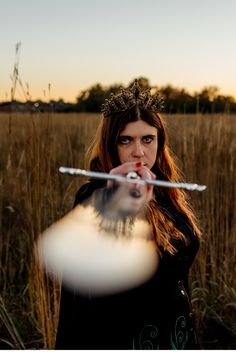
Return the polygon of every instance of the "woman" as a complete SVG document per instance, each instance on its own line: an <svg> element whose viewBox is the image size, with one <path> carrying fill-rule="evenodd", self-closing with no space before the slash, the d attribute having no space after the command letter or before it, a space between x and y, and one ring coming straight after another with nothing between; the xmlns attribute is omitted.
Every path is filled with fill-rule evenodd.
<svg viewBox="0 0 236 354"><path fill-rule="evenodd" d="M120 293L101 297L86 297L62 287L59 323L56 344L56 349L194 349L198 348L188 284L188 273L199 247L199 238L200 234L194 215L187 202L183 191L175 188L143 187L135 187L139 193L136 197L140 202L140 209L135 210L136 216L141 213L151 226L153 236L155 240L160 258L159 266L153 277L139 286ZM130 172L135 172L142 178L156 179L168 181L178 181L179 175L166 141L166 134L160 114L164 101L157 95L151 95L149 91L142 91L136 81L131 89L125 90L106 101L103 107L104 116L93 143L89 151L90 155L88 166L90 170L125 175ZM92 196L97 196L95 200L106 201L116 189L111 181L105 184L101 181L93 180L83 186L76 195L75 206L82 203ZM102 213L105 213L106 203L96 203L103 207ZM118 208L122 209L122 203ZM143 203L145 208L141 210Z"/></svg>

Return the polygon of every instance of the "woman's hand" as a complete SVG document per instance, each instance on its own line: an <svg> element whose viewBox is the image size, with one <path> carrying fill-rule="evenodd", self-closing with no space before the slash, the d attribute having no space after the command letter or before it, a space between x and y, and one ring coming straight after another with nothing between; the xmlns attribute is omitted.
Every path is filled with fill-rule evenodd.
<svg viewBox="0 0 236 354"><path fill-rule="evenodd" d="M126 176L129 172L135 172L143 179L156 179L156 177L154 173L150 170L141 162L127 162L115 168L110 171L111 174L118 174ZM151 200L153 196L153 186L149 185L146 185L142 186L138 184L129 184L131 188L131 189L135 188L139 190L142 195L146 194L146 198L147 202ZM112 187L115 183L112 181L108 181L107 184L108 187Z"/></svg>
<svg viewBox="0 0 236 354"><path fill-rule="evenodd" d="M136 215L142 208L145 205L153 198L153 186L147 185L141 185L137 183L127 183L125 182L120 184L120 188L115 192L112 202L112 205L120 211L126 213L130 215ZM155 179L156 177L153 172L148 169L142 162L127 162L115 168L110 171L111 174L118 174L126 176L130 172L136 172L140 178L145 179ZM114 185L114 181L107 181L107 186L111 189ZM137 191L136 197L132 196L131 191ZM114 210L113 206L110 210ZM141 195L138 198L137 195Z"/></svg>

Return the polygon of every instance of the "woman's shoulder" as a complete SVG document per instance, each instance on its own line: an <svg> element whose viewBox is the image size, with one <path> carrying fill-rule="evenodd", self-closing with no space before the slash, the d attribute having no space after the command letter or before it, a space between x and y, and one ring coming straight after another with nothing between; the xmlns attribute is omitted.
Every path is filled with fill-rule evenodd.
<svg viewBox="0 0 236 354"><path fill-rule="evenodd" d="M73 208L74 207L79 204L82 204L86 199L90 198L94 191L96 190L104 187L104 181L94 180L93 180L86 183L80 187L76 194Z"/></svg>

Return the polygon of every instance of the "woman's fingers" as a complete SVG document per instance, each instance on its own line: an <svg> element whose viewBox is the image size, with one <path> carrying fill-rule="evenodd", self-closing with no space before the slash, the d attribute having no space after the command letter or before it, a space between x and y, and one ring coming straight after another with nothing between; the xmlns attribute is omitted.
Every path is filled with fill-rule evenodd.
<svg viewBox="0 0 236 354"><path fill-rule="evenodd" d="M137 172L145 165L141 162L127 162L111 170L110 173L111 174L127 175L130 172ZM110 187L114 186L114 181L108 181L107 184L108 187Z"/></svg>
<svg viewBox="0 0 236 354"><path fill-rule="evenodd" d="M139 176L144 179L156 179L156 175L150 170L145 166L142 166L138 171Z"/></svg>
<svg viewBox="0 0 236 354"><path fill-rule="evenodd" d="M140 170L144 165L142 162L127 162L115 168L110 171L111 174L119 174L126 175L127 173L135 171L136 172Z"/></svg>
<svg viewBox="0 0 236 354"><path fill-rule="evenodd" d="M141 162L127 162L115 168L110 171L110 174L115 174L126 175L130 172L137 172L140 177L144 179L155 179L156 177L154 173L150 170Z"/></svg>
<svg viewBox="0 0 236 354"><path fill-rule="evenodd" d="M141 178L146 179L156 179L156 175L145 166L142 166L138 172ZM149 202L153 197L153 188L155 188L151 185L147 185L142 188L146 187L143 193L147 192L146 193L145 198L146 196L146 201Z"/></svg>
<svg viewBox="0 0 236 354"><path fill-rule="evenodd" d="M154 173L147 167L141 162L127 162L111 170L110 173L113 174L127 175L130 172L137 172L138 175L143 179L155 179L156 177ZM128 188L129 188L131 192L132 190L131 197L133 192L135 189L139 193L141 198L140 202L146 202L150 201L153 197L153 186L147 185L142 185L135 183L133 184L129 184ZM110 187L114 186L114 181L108 181L106 186Z"/></svg>

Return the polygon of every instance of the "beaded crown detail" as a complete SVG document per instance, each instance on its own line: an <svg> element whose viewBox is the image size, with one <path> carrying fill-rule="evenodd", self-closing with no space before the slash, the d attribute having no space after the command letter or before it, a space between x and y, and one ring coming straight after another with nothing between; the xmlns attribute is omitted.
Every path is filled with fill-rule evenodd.
<svg viewBox="0 0 236 354"><path fill-rule="evenodd" d="M164 108L164 101L158 92L152 95L150 91L152 89L147 89L142 91L138 83L138 80L136 79L132 87L128 89L121 88L121 92L115 95L111 94L109 98L105 100L105 102L102 106L101 110L105 118L111 114L125 111L137 105L144 110L149 111L156 112L160 113Z"/></svg>

